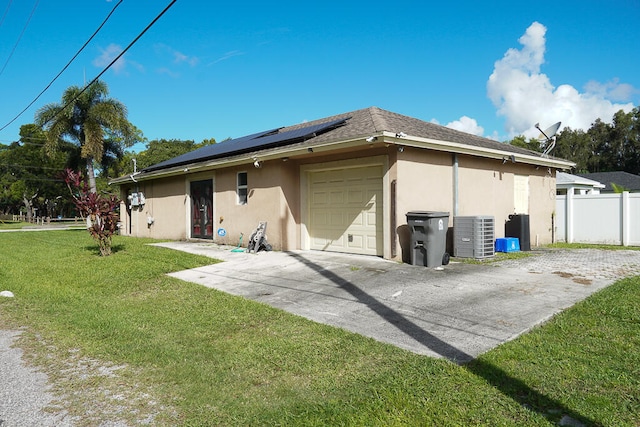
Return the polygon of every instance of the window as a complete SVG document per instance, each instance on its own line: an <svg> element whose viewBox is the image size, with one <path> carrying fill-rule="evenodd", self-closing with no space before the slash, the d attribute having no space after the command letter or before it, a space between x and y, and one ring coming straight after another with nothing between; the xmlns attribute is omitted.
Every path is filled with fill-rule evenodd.
<svg viewBox="0 0 640 427"><path fill-rule="evenodd" d="M248 200L247 174L247 172L239 172L237 175L237 203L240 205L246 205Z"/></svg>

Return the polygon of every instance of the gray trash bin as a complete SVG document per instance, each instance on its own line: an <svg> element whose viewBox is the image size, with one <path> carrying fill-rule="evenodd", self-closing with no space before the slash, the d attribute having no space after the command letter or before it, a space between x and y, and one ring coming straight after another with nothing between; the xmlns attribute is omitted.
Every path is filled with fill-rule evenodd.
<svg viewBox="0 0 640 427"><path fill-rule="evenodd" d="M448 227L449 212L443 212L417 211L411 211L406 214L408 224L411 231L411 264L429 267L436 267L449 264L449 255L446 251L446 238Z"/></svg>

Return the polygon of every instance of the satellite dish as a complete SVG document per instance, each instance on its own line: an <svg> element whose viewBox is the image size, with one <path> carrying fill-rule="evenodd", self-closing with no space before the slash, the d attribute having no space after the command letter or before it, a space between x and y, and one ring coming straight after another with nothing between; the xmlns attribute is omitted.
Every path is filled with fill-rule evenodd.
<svg viewBox="0 0 640 427"><path fill-rule="evenodd" d="M540 129L539 123L535 123L535 127L542 133L536 138L540 141L540 145L543 149L542 157L548 157L551 150L555 147L556 137L557 132L562 122L558 122L544 130Z"/></svg>

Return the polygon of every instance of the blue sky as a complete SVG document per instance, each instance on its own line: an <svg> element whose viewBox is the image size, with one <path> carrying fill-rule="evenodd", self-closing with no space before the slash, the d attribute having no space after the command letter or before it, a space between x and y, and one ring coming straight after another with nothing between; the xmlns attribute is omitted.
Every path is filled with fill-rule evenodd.
<svg viewBox="0 0 640 427"><path fill-rule="evenodd" d="M128 106L130 120L149 139L224 139L373 106L500 140L520 134L536 137L535 122L544 127L561 120L564 126L587 129L597 117L609 122L615 111L640 105L640 0L503 2L426 2L422 1L364 2L213 2L178 0L102 78L110 87L110 95ZM0 127L5 126L37 96L74 55L116 5L119 0L0 0ZM59 102L65 88L93 80L171 1L123 0L98 35L31 108L0 132L0 144L16 141L21 124L32 123L35 111L46 103Z"/></svg>

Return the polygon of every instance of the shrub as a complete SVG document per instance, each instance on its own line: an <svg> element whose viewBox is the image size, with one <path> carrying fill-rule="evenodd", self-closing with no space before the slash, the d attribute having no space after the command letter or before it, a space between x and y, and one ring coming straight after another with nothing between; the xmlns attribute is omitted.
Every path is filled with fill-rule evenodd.
<svg viewBox="0 0 640 427"><path fill-rule="evenodd" d="M86 181L82 177L80 172L76 172L70 169L66 169L64 173L64 180L70 191L75 205L81 216L85 217L87 222L87 228L92 236L98 243L101 256L107 256L111 254L112 236L117 232L118 215L116 210L119 205L120 201L118 197L114 195L102 195L90 191Z"/></svg>

